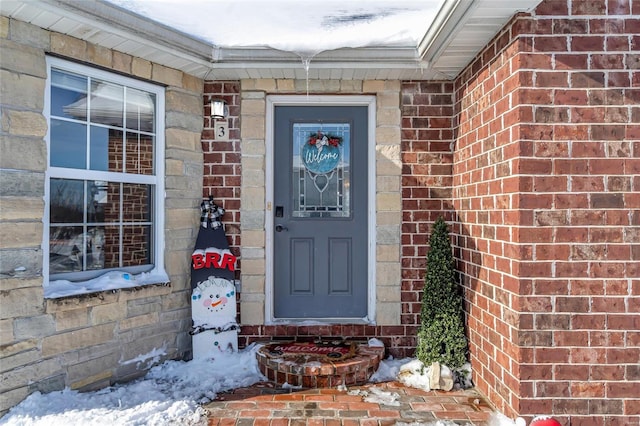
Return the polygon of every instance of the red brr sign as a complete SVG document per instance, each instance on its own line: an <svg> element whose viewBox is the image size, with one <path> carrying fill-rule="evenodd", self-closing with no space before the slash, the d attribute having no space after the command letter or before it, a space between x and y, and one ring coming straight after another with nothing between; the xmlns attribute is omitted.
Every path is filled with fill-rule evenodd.
<svg viewBox="0 0 640 426"><path fill-rule="evenodd" d="M192 256L192 266L194 270L205 268L227 269L231 271L235 271L236 257L230 253L208 252L203 253L194 253Z"/></svg>

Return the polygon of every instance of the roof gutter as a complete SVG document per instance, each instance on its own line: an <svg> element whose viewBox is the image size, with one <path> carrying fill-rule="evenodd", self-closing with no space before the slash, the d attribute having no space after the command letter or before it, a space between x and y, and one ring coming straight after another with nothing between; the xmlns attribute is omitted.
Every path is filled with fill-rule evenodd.
<svg viewBox="0 0 640 426"><path fill-rule="evenodd" d="M408 67L415 68L421 66L427 66L420 59L415 48L399 47L391 47L344 48L321 52L315 55L307 56L293 52L283 51L268 47L227 47L214 49L214 64L215 68L235 67L240 64L252 67L264 68L275 65L286 68L290 65L299 67L302 60L310 60L315 67L337 67L344 65L357 68L361 67L386 68L399 67L404 68Z"/></svg>

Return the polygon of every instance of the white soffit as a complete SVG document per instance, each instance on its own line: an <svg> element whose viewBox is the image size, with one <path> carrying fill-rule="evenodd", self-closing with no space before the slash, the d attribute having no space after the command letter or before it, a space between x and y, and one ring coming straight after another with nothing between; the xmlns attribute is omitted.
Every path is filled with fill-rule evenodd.
<svg viewBox="0 0 640 426"><path fill-rule="evenodd" d="M448 12L446 21L439 28L434 26L428 29L422 42L418 45L423 59L441 76L445 76L451 79L456 77L499 32L510 20L516 13L532 11L542 0L459 0L457 6ZM440 32L435 34L429 33L436 30Z"/></svg>
<svg viewBox="0 0 640 426"><path fill-rule="evenodd" d="M454 78L503 27L516 12L532 10L541 0L423 0L435 2L440 8L431 21L424 23L424 36L412 46L395 42L388 46L348 47L324 51L314 55L306 67L298 54L263 46L243 46L217 47L197 35L184 32L103 0L1 0L0 13L6 16L154 62L209 80L232 80L246 78L351 79L408 79L425 80ZM193 19L197 19L198 9L195 4ZM206 16L199 19L207 19L215 26L215 21ZM184 5L182 1L174 0L176 4Z"/></svg>

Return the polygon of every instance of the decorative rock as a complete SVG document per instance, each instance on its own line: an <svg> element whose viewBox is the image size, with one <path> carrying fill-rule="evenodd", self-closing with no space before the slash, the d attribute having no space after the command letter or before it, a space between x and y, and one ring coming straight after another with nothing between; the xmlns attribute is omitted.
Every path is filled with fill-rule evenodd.
<svg viewBox="0 0 640 426"><path fill-rule="evenodd" d="M431 364L429 372L430 376L429 375L429 380L431 389L441 389L440 384L440 374L441 370L439 362L436 361Z"/></svg>
<svg viewBox="0 0 640 426"><path fill-rule="evenodd" d="M443 365L440 369L439 388L445 391L452 391L454 384L454 380L452 372L450 369Z"/></svg>
<svg viewBox="0 0 640 426"><path fill-rule="evenodd" d="M430 376L430 367L425 367L423 363L419 360L415 359L402 365L397 375L397 380L401 383L407 386L427 391L431 391Z"/></svg>

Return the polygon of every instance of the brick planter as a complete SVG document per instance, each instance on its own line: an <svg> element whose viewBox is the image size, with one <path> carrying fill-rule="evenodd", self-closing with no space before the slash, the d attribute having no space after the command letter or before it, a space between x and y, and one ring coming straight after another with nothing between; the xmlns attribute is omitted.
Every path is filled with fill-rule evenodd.
<svg viewBox="0 0 640 426"><path fill-rule="evenodd" d="M357 385L366 383L374 372L378 369L380 363L385 353L384 347L372 347L366 344L357 344L354 356L343 360L332 361L326 358L312 355L300 355L293 358L273 355L267 347L262 348L256 353L259 369L269 380L281 385L285 383L294 386L301 386L305 388L328 388L343 385Z"/></svg>

